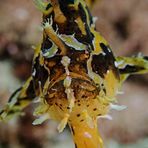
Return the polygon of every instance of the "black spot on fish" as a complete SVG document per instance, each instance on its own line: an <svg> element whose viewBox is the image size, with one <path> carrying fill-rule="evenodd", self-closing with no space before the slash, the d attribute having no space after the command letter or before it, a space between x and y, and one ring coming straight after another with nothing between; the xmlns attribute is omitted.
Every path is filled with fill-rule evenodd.
<svg viewBox="0 0 148 148"><path fill-rule="evenodd" d="M84 98L88 98L87 97L86 95L82 95L83 100Z"/></svg>
<svg viewBox="0 0 148 148"><path fill-rule="evenodd" d="M80 117L80 114L77 114L77 117Z"/></svg>
<svg viewBox="0 0 148 148"><path fill-rule="evenodd" d="M140 72L138 71L144 70L144 68L139 66L135 66L127 65L125 68L121 69L119 69L120 74L124 74L133 73Z"/></svg>
<svg viewBox="0 0 148 148"><path fill-rule="evenodd" d="M75 144L75 148L78 148L76 142Z"/></svg>
<svg viewBox="0 0 148 148"><path fill-rule="evenodd" d="M107 89L103 88L104 93L106 94L106 90Z"/></svg>
<svg viewBox="0 0 148 148"><path fill-rule="evenodd" d="M71 125L71 130L73 134L74 136L75 134L75 132L72 126Z"/></svg>
<svg viewBox="0 0 148 148"><path fill-rule="evenodd" d="M68 111L70 108L71 107L67 107Z"/></svg>
<svg viewBox="0 0 148 148"><path fill-rule="evenodd" d="M53 6L49 3L46 8L46 10L47 10Z"/></svg>
<svg viewBox="0 0 148 148"><path fill-rule="evenodd" d="M14 97L22 90L22 87L21 87L17 89L10 97L8 102L11 102Z"/></svg>
<svg viewBox="0 0 148 148"><path fill-rule="evenodd" d="M94 108L93 111L96 111L97 109L98 108Z"/></svg>
<svg viewBox="0 0 148 148"><path fill-rule="evenodd" d="M59 108L63 111L63 108L60 106Z"/></svg>
<svg viewBox="0 0 148 148"><path fill-rule="evenodd" d="M148 56L144 56L144 58L143 59L148 61Z"/></svg>

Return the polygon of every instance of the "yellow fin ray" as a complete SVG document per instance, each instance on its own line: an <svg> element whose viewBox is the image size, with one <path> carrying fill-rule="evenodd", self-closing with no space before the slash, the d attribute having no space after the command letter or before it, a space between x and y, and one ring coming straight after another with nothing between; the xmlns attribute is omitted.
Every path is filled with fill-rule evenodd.
<svg viewBox="0 0 148 148"><path fill-rule="evenodd" d="M66 126L68 122L69 117L70 115L69 114L65 114L64 117L60 123L57 128L60 133L63 131Z"/></svg>
<svg viewBox="0 0 148 148"><path fill-rule="evenodd" d="M118 67L120 74L121 83L125 81L129 75L136 74L143 74L148 73L148 57L144 57L140 55L141 56L133 57L117 57L116 60L115 64L117 68Z"/></svg>

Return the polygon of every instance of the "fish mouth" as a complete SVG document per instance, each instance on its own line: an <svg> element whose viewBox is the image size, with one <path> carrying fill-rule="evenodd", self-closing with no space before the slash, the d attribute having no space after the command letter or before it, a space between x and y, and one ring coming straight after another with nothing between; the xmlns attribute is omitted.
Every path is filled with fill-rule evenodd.
<svg viewBox="0 0 148 148"><path fill-rule="evenodd" d="M71 72L70 71L69 75L63 74L60 76L59 77L59 78L55 80L51 80L50 83L49 88L53 87L55 84L61 81L62 81L68 76L72 79L77 79L82 80L86 82L91 84L92 85L96 87L96 85L91 78L85 75L81 75L77 73Z"/></svg>

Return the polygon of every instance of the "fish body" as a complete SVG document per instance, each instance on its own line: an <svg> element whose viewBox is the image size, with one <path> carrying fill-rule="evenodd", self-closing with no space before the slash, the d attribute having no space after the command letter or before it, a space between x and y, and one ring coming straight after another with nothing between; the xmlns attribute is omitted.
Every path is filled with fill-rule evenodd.
<svg viewBox="0 0 148 148"><path fill-rule="evenodd" d="M34 110L34 115L40 117L34 121L33 124L40 124L48 119L59 121L58 129L61 133L67 124L68 124L71 130L75 144L75 147L82 148L103 148L103 143L97 128L97 119L108 114L112 103L116 101L116 95L123 81L131 74L148 72L148 62L147 57L135 57L131 58L119 57L115 57L110 47L105 39L95 30L95 20L91 15L89 8L84 0L52 0L46 3L38 0L35 0L38 7L43 13L43 38L41 43L35 50L34 58L33 59L32 74L23 87L22 87L13 94L5 108L0 113L0 119L3 120L8 119L15 114L20 113L31 101L36 100L40 105Z"/></svg>

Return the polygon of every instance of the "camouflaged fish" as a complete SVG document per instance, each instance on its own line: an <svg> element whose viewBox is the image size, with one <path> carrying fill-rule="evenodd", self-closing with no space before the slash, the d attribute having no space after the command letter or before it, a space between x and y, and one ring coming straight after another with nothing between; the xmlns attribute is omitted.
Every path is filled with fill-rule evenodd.
<svg viewBox="0 0 148 148"><path fill-rule="evenodd" d="M43 122L48 119L59 121L58 129L61 133L67 124L68 124L71 130L76 148L103 148L103 143L98 131L97 124L97 119L103 117L108 117L109 119L108 113L111 108L120 110L126 107L112 103L116 102L116 96L118 93L121 85L130 74L142 74L148 72L148 57L139 56L135 57L114 57L112 50L104 38L95 30L95 18L91 16L89 9L92 1L88 0L51 0L48 2L44 2L41 0L35 0L36 5L43 13L43 39L40 45L36 48L33 61L32 74L25 84L15 92L12 95L8 103L0 113L0 120L6 120L17 114L20 114L25 107L35 100L40 105L34 110L34 115L38 117L33 123L35 125Z"/></svg>

